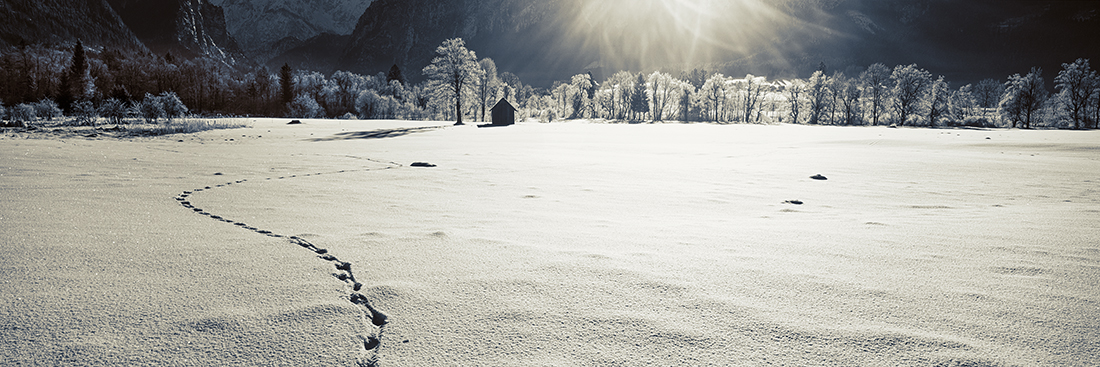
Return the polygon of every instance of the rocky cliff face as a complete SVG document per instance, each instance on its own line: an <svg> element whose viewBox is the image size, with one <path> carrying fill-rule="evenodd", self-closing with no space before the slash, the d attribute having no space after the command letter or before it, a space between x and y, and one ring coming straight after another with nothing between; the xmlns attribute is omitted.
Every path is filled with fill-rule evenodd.
<svg viewBox="0 0 1100 367"><path fill-rule="evenodd" d="M247 61L235 40L228 34L223 9L204 0L108 0L124 22L151 51L158 53L171 52L183 57L208 56L233 65Z"/></svg>
<svg viewBox="0 0 1100 367"><path fill-rule="evenodd" d="M29 44L42 43L65 43L74 42L79 39L87 46L112 47L126 49L144 49L142 43L127 27L106 0L73 1L69 0L0 0L0 46L11 46L23 43Z"/></svg>
<svg viewBox="0 0 1100 367"><path fill-rule="evenodd" d="M224 8L229 32L240 44L245 53L259 60L266 60L290 48L302 45L302 41L326 33L337 35L347 35L353 31L357 21L372 0L210 0L211 2Z"/></svg>

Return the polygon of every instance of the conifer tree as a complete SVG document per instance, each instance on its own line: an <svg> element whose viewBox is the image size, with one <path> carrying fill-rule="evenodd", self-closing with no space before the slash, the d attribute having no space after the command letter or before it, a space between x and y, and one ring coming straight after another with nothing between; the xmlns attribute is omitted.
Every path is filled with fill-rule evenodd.
<svg viewBox="0 0 1100 367"><path fill-rule="evenodd" d="M631 110L637 114L640 113L643 120L645 117L645 113L650 112L649 99L647 93L646 81L643 74L639 72L634 87L634 91L632 95L631 106Z"/></svg>
<svg viewBox="0 0 1100 367"><path fill-rule="evenodd" d="M282 108L284 108L294 99L293 80L293 72L291 68L288 64L284 63L279 72L280 84L280 100Z"/></svg>
<svg viewBox="0 0 1100 367"><path fill-rule="evenodd" d="M403 85L406 85L406 81L399 66L395 63L390 69L387 75L387 85L393 81L397 81Z"/></svg>
<svg viewBox="0 0 1100 367"><path fill-rule="evenodd" d="M64 111L71 112L72 103L84 97L85 76L87 72L87 61L82 42L78 40L73 49L72 61L69 70L63 75L57 100L59 107Z"/></svg>

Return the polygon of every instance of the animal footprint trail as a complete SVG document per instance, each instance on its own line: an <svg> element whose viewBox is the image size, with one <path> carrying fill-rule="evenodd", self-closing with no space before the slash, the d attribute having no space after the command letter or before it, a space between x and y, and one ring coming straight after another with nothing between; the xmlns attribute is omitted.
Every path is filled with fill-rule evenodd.
<svg viewBox="0 0 1100 367"><path fill-rule="evenodd" d="M358 292L362 289L363 284L357 280L352 270L352 263L340 260L326 249L319 247L305 239L297 236L286 236L267 229L263 229L230 219L226 216L214 214L194 205L189 198L200 192L233 185L247 183L247 178L213 186L206 186L188 191L184 191L174 198L183 207L201 215L223 222L266 236L274 238L285 238L290 242L314 253L320 259L334 264L336 272L332 275L350 287L348 299L351 303L360 307L364 319L363 324L366 329L359 337L362 342L362 348L356 364L365 367L374 367L379 365L379 353L382 346L383 334L388 317L372 305L367 297ZM392 166L379 169L371 169L343 170L326 173L335 174L381 170L404 166L394 162L385 162L364 158L374 162L390 164ZM319 172L300 175L280 176L276 178L269 177L264 180L284 180L292 178L316 176L326 174Z"/></svg>

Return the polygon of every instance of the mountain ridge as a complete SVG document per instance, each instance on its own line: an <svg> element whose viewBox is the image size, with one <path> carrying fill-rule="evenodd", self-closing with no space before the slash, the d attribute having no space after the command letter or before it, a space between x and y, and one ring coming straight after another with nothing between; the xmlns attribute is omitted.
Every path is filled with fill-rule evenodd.
<svg viewBox="0 0 1100 367"><path fill-rule="evenodd" d="M415 80L434 55L434 48L447 38L461 37L479 57L493 57L501 71L511 71L532 84L545 86L596 66L611 72L619 70L689 69L699 67L732 75L757 74L775 78L806 77L824 62L830 70L855 72L877 61L891 66L913 63L959 82L973 82L985 78L1001 79L1036 66L1052 71L1077 58L1100 58L1100 47L1085 35L1100 33L1100 1L1040 2L1017 0L894 0L872 1L842 0L792 0L754 3L750 1L708 7L702 15L739 21L747 25L735 33L721 22L701 34L650 29L666 21L662 8L644 8L648 2L556 0L533 3L515 0L470 1L376 0L366 9L338 62L332 67L367 74L381 72L396 62ZM711 41L705 53L681 48L693 38ZM602 16L629 6L641 9L622 17ZM664 48L672 50L663 54L652 50ZM649 44L639 40L639 35L648 37Z"/></svg>

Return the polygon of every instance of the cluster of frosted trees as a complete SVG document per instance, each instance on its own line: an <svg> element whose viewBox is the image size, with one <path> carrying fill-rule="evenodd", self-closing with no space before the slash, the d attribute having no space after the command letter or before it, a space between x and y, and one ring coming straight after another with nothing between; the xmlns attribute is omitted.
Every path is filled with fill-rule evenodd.
<svg viewBox="0 0 1100 367"><path fill-rule="evenodd" d="M1084 58L1064 65L1055 80L1057 93L1051 96L1045 89L1041 69L1033 69L1026 75L1012 75L1004 83L990 79L954 88L941 76L936 77L915 65L901 65L891 68L881 64L873 64L857 75L816 71L807 79L769 81L764 77L748 75L743 78L728 77L720 73L707 75L697 70L682 74L680 79L659 70L649 74L636 74L620 71L601 83L593 81L590 74L577 74L567 83L556 83L549 95L532 97L526 104L529 116L545 115L569 118L595 118L612 120L687 121L703 121L723 123L797 123L834 125L981 126L1096 128L1100 115L1100 80Z"/></svg>
<svg viewBox="0 0 1100 367"><path fill-rule="evenodd" d="M246 74L207 58L180 60L169 54L162 56L85 48L79 43L71 47L30 46L0 50L0 115L10 126L67 115L84 124L101 117L116 123L139 118L152 122L186 113L331 118L474 120L487 120L487 111L502 97L519 109L520 116L547 121L566 119L603 119L617 121L702 121L722 123L786 123L840 125L967 126L1098 128L1100 117L1100 78L1084 58L1065 64L1054 79L1055 93L1048 92L1041 69L1009 76L1005 82L989 79L955 88L944 79L914 65L871 65L857 74L816 72L806 79L776 80L750 75L739 78L697 70L674 74L662 71L647 73L616 72L605 80L595 80L590 73L578 74L545 90L535 90L510 72L499 72L491 58L478 59L459 37L442 42L432 63L420 70L429 80L416 84L407 82L396 65L389 72L366 76L340 70L329 75L307 70L292 70L288 65L272 74L263 66Z"/></svg>

